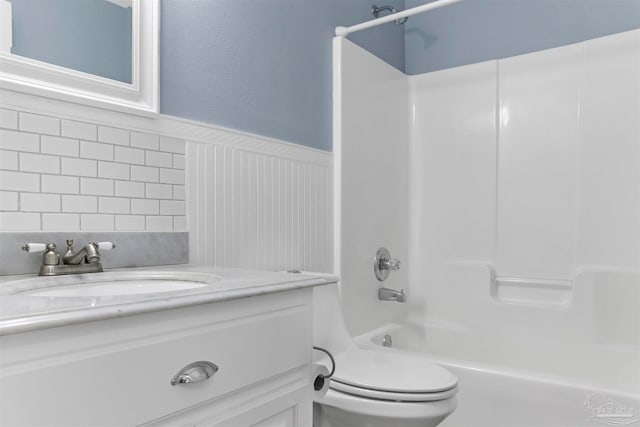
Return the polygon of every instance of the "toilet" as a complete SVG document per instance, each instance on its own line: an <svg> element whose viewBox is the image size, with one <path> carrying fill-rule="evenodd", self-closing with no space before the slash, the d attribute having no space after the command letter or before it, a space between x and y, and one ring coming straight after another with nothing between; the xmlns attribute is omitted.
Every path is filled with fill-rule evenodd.
<svg viewBox="0 0 640 427"><path fill-rule="evenodd" d="M314 288L314 345L329 350L335 358L336 368L326 395L314 402L314 416L313 427L429 427L436 426L456 409L457 378L449 371L431 362L427 358L415 353L383 348L372 350L357 347L348 333L341 310L338 284ZM316 360L322 359L319 353Z"/></svg>

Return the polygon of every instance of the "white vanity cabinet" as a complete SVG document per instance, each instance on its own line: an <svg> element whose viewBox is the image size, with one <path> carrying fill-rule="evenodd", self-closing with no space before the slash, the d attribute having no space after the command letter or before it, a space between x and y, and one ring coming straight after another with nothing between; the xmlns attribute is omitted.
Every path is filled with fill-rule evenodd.
<svg viewBox="0 0 640 427"><path fill-rule="evenodd" d="M218 426L237 427L310 426L312 415L311 351L312 345L311 287L288 291L78 324L0 336L0 426L173 426ZM199 360L215 364L219 369L212 377L199 382L171 385L171 379L184 367Z"/></svg>

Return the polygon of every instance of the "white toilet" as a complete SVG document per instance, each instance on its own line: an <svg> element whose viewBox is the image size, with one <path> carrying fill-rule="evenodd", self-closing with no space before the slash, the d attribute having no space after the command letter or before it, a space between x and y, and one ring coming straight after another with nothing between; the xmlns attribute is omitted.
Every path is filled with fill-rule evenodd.
<svg viewBox="0 0 640 427"><path fill-rule="evenodd" d="M329 390L325 396L314 403L314 427L431 427L437 425L455 410L456 404L457 379L453 374L418 354L387 349L371 350L358 348L348 334L340 306L338 284L315 288L314 293L314 345L329 350L336 360L336 370L331 380Z"/></svg>

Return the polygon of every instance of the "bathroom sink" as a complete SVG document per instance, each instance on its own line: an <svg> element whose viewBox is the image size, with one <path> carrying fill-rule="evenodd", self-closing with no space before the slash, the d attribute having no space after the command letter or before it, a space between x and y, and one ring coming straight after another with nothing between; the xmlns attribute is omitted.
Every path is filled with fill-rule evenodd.
<svg viewBox="0 0 640 427"><path fill-rule="evenodd" d="M0 290L0 295L12 295L28 297L75 298L128 297L186 292L195 291L205 291L217 286L221 279L220 276L190 272L183 272L157 271L114 271L110 272L49 277L37 277L5 283Z"/></svg>
<svg viewBox="0 0 640 427"><path fill-rule="evenodd" d="M132 295L153 294L188 290L205 287L208 284L200 282L187 280L165 279L138 279L134 280L127 280L105 281L94 283L86 283L68 286L63 286L41 289L22 293L33 296L50 297L91 297L114 296L125 296Z"/></svg>

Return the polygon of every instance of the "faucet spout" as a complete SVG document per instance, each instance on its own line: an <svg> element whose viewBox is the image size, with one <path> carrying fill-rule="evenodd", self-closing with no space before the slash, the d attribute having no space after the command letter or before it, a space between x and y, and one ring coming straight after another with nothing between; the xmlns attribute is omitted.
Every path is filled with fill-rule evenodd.
<svg viewBox="0 0 640 427"><path fill-rule="evenodd" d="M403 290L398 291L398 290L386 288L378 288L378 299L384 301L393 301L401 303L406 303L406 295Z"/></svg>
<svg viewBox="0 0 640 427"><path fill-rule="evenodd" d="M69 265L78 265L82 263L86 263L93 264L99 263L100 259L100 255L97 244L93 243L89 243L76 253L73 252L73 240L67 240L67 251L63 258L63 263Z"/></svg>

